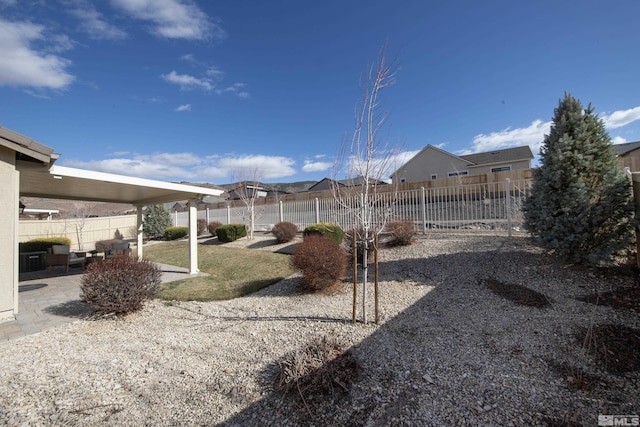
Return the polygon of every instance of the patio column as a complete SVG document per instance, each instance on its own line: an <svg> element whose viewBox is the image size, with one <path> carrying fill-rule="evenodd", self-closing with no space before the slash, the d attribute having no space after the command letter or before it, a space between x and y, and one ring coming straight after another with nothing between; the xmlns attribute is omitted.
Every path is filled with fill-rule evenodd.
<svg viewBox="0 0 640 427"><path fill-rule="evenodd" d="M137 210L137 217L136 221L137 227L137 255L140 260L143 256L143 213L142 215L143 210L143 206L136 206Z"/></svg>
<svg viewBox="0 0 640 427"><path fill-rule="evenodd" d="M196 199L190 199L188 202L188 206L189 246L189 257L190 261L189 274L197 274L199 271L198 267L197 244L197 212Z"/></svg>

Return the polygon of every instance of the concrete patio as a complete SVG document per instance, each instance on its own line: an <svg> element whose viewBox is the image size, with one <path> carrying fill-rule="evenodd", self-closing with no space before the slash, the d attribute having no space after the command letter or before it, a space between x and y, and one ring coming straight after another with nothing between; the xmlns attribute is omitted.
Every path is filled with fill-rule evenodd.
<svg viewBox="0 0 640 427"><path fill-rule="evenodd" d="M79 319L91 313L91 309L79 299L82 271L80 267L70 269L69 273L65 273L63 267L55 267L50 271L46 270L21 274L19 280L19 311L15 320L0 323L0 341L5 341L22 337L69 323ZM162 284L196 276L189 274L188 269L164 264L158 264L162 272Z"/></svg>

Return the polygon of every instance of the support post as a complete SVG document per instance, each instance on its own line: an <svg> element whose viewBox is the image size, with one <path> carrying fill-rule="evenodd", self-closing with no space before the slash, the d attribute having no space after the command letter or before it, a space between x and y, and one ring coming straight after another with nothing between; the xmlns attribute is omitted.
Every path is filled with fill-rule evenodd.
<svg viewBox="0 0 640 427"><path fill-rule="evenodd" d="M427 235L427 230L426 223L427 225L426 212L426 191L424 187L421 187L421 194L420 203L421 207L422 223L422 227L423 235Z"/></svg>
<svg viewBox="0 0 640 427"><path fill-rule="evenodd" d="M315 198L315 213L316 223L320 223L320 214L319 199L317 198Z"/></svg>
<svg viewBox="0 0 640 427"><path fill-rule="evenodd" d="M136 206L137 210L136 214L137 234L136 232L137 238L137 257L142 260L143 256L143 235L144 237L143 228L143 206Z"/></svg>
<svg viewBox="0 0 640 427"><path fill-rule="evenodd" d="M196 274L199 272L198 267L197 240L197 208L195 199L190 199L188 202L188 214L189 236L189 257L190 261L189 274Z"/></svg>
<svg viewBox="0 0 640 427"><path fill-rule="evenodd" d="M512 236L512 221L511 202L510 179L506 178L505 182L506 204L507 217L508 237L511 238Z"/></svg>
<svg viewBox="0 0 640 427"><path fill-rule="evenodd" d="M231 224L231 207L229 206L227 206L227 224Z"/></svg>
<svg viewBox="0 0 640 427"><path fill-rule="evenodd" d="M377 232L374 235L374 287L375 319L375 323L378 324L379 322L379 294L378 271L378 251L379 237Z"/></svg>
<svg viewBox="0 0 640 427"><path fill-rule="evenodd" d="M284 220L284 216L283 201L279 201L279 222L283 222Z"/></svg>
<svg viewBox="0 0 640 427"><path fill-rule="evenodd" d="M355 228L352 237L353 259L352 258L353 270L353 298L352 319L352 323L356 323L357 309L357 258L358 254L357 253L357 233Z"/></svg>

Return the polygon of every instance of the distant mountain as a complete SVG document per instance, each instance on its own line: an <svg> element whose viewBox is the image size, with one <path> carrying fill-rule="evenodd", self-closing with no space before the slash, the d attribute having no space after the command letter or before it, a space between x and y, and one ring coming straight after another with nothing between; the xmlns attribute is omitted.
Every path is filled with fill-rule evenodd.
<svg viewBox="0 0 640 427"><path fill-rule="evenodd" d="M262 183L259 185L268 191L275 191L283 193L297 193L306 191L313 185L318 181L298 181L300 182L284 183ZM218 188L226 190L233 188L238 185L237 181L236 183L223 184L218 186L214 186L210 188ZM196 183L191 185L197 185Z"/></svg>

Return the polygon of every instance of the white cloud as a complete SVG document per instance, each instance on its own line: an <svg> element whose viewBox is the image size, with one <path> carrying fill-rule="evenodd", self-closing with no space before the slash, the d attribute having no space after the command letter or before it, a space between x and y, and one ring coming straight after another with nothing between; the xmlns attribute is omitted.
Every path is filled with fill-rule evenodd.
<svg viewBox="0 0 640 427"><path fill-rule="evenodd" d="M201 89L206 91L210 91L214 89L212 82L208 79L204 78L198 78L190 75L184 74L179 74L175 71L171 71L169 74L165 74L161 75L161 78L170 83L176 84L180 86L181 90L186 90Z"/></svg>
<svg viewBox="0 0 640 427"><path fill-rule="evenodd" d="M250 98L250 93L242 89L246 87L246 84L242 83L234 83L233 85L220 89L216 89L216 93L220 94L227 93L231 93L235 94L238 98L245 99Z"/></svg>
<svg viewBox="0 0 640 427"><path fill-rule="evenodd" d="M89 34L91 38L99 40L121 40L127 38L127 33L114 25L111 24L105 20L102 14L98 12L94 4L81 0L77 0L69 12L81 21L79 29Z"/></svg>
<svg viewBox="0 0 640 427"><path fill-rule="evenodd" d="M516 146L529 145L534 153L538 152L544 138L544 135L549 133L551 122L544 122L541 120L535 120L527 128L518 128L514 129L508 128L497 132L493 132L487 135L483 134L476 135L473 139L472 146L472 151L458 154L465 154L490 151L503 148Z"/></svg>
<svg viewBox="0 0 640 427"><path fill-rule="evenodd" d="M186 0L112 0L112 4L128 13L135 18L151 23L151 32L159 36L172 39L207 40L205 39L223 40L226 35L224 31L218 24L213 22L193 1Z"/></svg>
<svg viewBox="0 0 640 427"><path fill-rule="evenodd" d="M612 138L612 143L615 144L623 144L628 142L628 140L623 137L619 136L617 136Z"/></svg>
<svg viewBox="0 0 640 427"><path fill-rule="evenodd" d="M635 121L640 120L640 106L634 108L626 110L622 110L616 111L610 114L605 114L601 117L604 120L605 124L608 129L614 129L622 127L627 125Z"/></svg>
<svg viewBox="0 0 640 427"><path fill-rule="evenodd" d="M179 112L187 111L191 111L191 104L185 104L177 107L174 111Z"/></svg>
<svg viewBox="0 0 640 427"><path fill-rule="evenodd" d="M320 172L328 170L333 166L333 163L327 162L319 162L305 161L304 166L303 164L302 171L308 173L312 172Z"/></svg>
<svg viewBox="0 0 640 427"><path fill-rule="evenodd" d="M45 34L45 27L27 22L12 22L0 19L0 67L0 85L23 86L45 89L63 89L73 82L74 76L66 71L72 62L56 54L72 47L69 37ZM39 50L32 47L32 43L37 41L45 45Z"/></svg>
<svg viewBox="0 0 640 427"><path fill-rule="evenodd" d="M68 166L110 173L122 174L147 178L174 181L190 180L195 181L213 181L225 179L229 179L240 170L246 169L259 168L265 179L281 178L293 175L297 172L293 167L295 163L293 159L281 156L253 155L234 156L230 155L224 156L213 155L209 156L197 156L191 153L159 153L144 155L119 152L116 158L94 161L65 160L64 164Z"/></svg>
<svg viewBox="0 0 640 427"><path fill-rule="evenodd" d="M265 179L278 178L294 175L296 171L293 167L295 163L293 159L281 156L251 155L245 155L243 156L227 157L219 158L217 162L219 167L230 172L245 169L252 169L259 168Z"/></svg>

